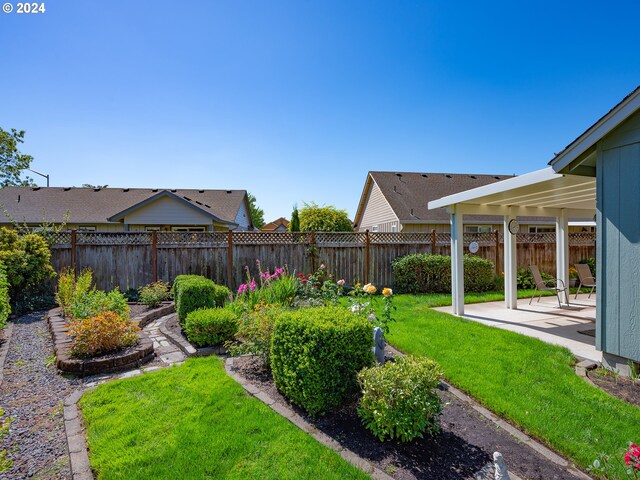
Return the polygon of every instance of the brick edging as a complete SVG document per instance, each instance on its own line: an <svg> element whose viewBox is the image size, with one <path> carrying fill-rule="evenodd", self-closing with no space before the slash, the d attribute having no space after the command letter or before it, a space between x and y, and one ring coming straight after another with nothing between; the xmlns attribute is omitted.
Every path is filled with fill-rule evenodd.
<svg viewBox="0 0 640 480"><path fill-rule="evenodd" d="M196 348L189 342L181 336L175 334L163 325L161 325L158 330L166 337L188 357L194 356L195 357L202 357L214 355L227 355L228 351L222 346L212 347Z"/></svg>
<svg viewBox="0 0 640 480"><path fill-rule="evenodd" d="M48 320L49 328L53 338L57 369L67 373L83 376L106 373L113 373L128 370L132 368L138 368L153 359L155 355L152 342L146 333L142 331L138 332L140 343L125 353L106 358L99 358L79 359L71 357L69 350L71 342L67 334L66 321L60 314L60 309L56 308L49 311Z"/></svg>
<svg viewBox="0 0 640 480"><path fill-rule="evenodd" d="M393 480L395 479L376 467L371 463L350 450L345 448L338 442L312 425L287 405L278 402L233 371L234 358L227 358L225 362L225 369L228 375L241 385L248 393L264 403L277 413L285 418L319 442L336 452L344 459L353 465L367 473L375 480Z"/></svg>
<svg viewBox="0 0 640 480"><path fill-rule="evenodd" d="M13 322L8 322L3 334L4 338L4 342L0 348L0 386L2 385L4 374L4 365L8 354L9 348L14 326Z"/></svg>
<svg viewBox="0 0 640 480"><path fill-rule="evenodd" d="M66 433L71 473L73 480L93 480L94 478L90 465L87 446L81 416L77 404L83 394L83 390L77 390L67 397L64 402L63 412L65 431Z"/></svg>

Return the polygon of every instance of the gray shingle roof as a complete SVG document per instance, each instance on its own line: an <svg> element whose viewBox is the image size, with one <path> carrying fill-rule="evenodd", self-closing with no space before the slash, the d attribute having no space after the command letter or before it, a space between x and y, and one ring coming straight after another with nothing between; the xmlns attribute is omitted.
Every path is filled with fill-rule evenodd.
<svg viewBox="0 0 640 480"><path fill-rule="evenodd" d="M513 177L513 175L459 174L407 172L385 172L373 171L368 174L377 184L401 223L440 223L449 221L449 216L443 209L429 210L427 202L446 196ZM473 216L476 221L502 221L502 217L490 216ZM362 215L361 210L363 206L361 201L356 218L357 223Z"/></svg>
<svg viewBox="0 0 640 480"><path fill-rule="evenodd" d="M164 191L170 192L202 211L228 222L233 223L240 207L246 196L246 190L217 190L171 189L121 188L108 188L97 190L89 188L80 188L44 187L40 188L22 187L5 187L0 190L0 206L8 212L14 220L20 223L38 224L46 220L52 222L61 222L68 210L70 216L67 222L81 224L108 223L107 219ZM0 223L9 223L4 215L0 215Z"/></svg>

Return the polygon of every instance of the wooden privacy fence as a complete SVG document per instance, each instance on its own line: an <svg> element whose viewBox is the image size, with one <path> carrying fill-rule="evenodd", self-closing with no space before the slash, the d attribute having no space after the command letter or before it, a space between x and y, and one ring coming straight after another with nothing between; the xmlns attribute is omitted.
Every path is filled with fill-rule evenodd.
<svg viewBox="0 0 640 480"><path fill-rule="evenodd" d="M393 285L391 263L396 257L414 253L450 254L450 233L324 232L297 233L235 232L133 232L113 233L69 231L57 233L52 246L52 263L57 272L68 266L78 271L84 268L92 268L97 288L111 289L117 286L123 291L144 285L156 280L172 281L179 274L198 274L234 288L245 281L248 268L250 275L257 276L259 260L264 270L286 265L292 273L311 273L322 264L338 279L343 278L349 283L370 281L382 286ZM555 270L555 233L533 234L517 234L518 266L538 265L541 270L553 274ZM497 231L490 233L464 233L465 253L472 241L479 244L477 255L493 261L498 275L502 272L504 245L503 233ZM571 233L569 237L570 264L595 255L595 233Z"/></svg>

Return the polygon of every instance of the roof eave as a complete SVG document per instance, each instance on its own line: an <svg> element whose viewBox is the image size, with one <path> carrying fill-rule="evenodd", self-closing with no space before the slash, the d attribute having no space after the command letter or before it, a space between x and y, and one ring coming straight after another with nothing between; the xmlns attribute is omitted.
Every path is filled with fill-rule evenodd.
<svg viewBox="0 0 640 480"><path fill-rule="evenodd" d="M552 159L549 163L556 172L561 172L569 166L584 153L640 108L640 87L638 87L605 115Z"/></svg>

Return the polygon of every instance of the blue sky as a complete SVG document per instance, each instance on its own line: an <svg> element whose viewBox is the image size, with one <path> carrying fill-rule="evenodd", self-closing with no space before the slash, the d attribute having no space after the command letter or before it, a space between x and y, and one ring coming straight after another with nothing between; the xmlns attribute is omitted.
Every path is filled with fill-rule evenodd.
<svg viewBox="0 0 640 480"><path fill-rule="evenodd" d="M313 201L345 208L353 217L368 170L518 174L544 167L549 159L640 83L638 23L640 5L637 1L507 2L302 0L291 2L247 1L47 0L44 15L0 14L3 73L0 77L0 127L27 131L23 152L34 156L33 168L51 175L52 187L88 183L115 186L167 188L244 188L255 194L267 220L290 215L292 204Z"/></svg>

